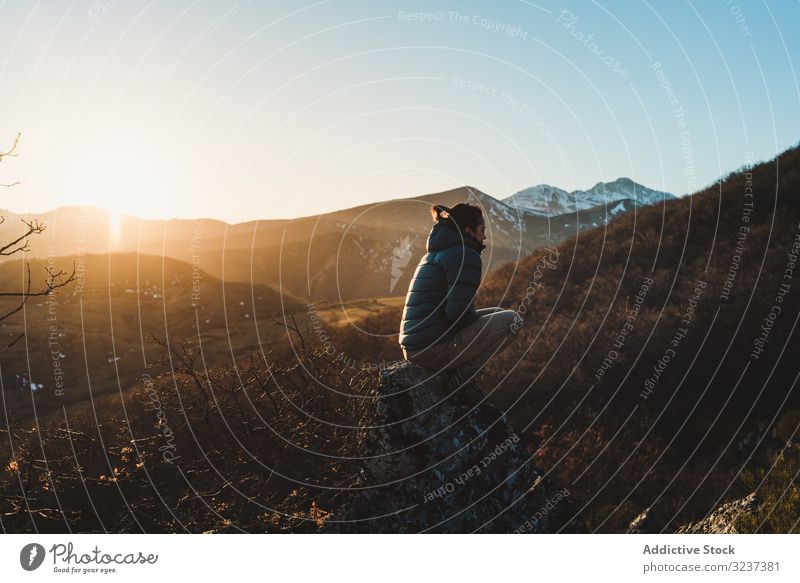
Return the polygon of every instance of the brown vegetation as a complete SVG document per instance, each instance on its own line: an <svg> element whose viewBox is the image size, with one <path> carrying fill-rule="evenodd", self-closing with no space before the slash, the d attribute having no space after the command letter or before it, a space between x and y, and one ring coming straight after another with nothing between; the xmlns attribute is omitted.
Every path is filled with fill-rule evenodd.
<svg viewBox="0 0 800 583"><path fill-rule="evenodd" d="M800 311L800 283L796 268L789 292L780 296L792 244L800 234L800 149L794 148L768 163L733 173L698 194L622 216L606 228L585 232L559 246L557 268L541 268L545 251L493 271L480 291L480 305L501 305L512 310L524 305L526 319L519 341L489 364L498 398L518 427L529 427L528 438L536 441L540 460L560 483L571 484L584 506L590 528L619 533L642 510L649 507L658 530L669 531L712 510L719 499L746 495L747 486L738 477L743 468L782 443L771 435L780 413L798 405L795 325ZM752 356L764 324L777 304L781 311L772 323L763 353ZM630 317L638 294L642 302L636 317ZM739 233L747 233L743 247L737 247ZM643 284L649 276L653 281L643 293ZM745 195L752 184L753 198Z"/></svg>
<svg viewBox="0 0 800 583"><path fill-rule="evenodd" d="M203 371L200 349L189 344L168 344L160 342L165 354L142 383L117 398L106 397L83 410L64 415L41 426L14 423L0 430L2 527L5 532L314 532L321 525L342 490L358 471L350 459L360 427L368 426L375 405L367 398L374 374L345 372L317 346L298 350L291 365L281 364L271 353L213 372Z"/></svg>

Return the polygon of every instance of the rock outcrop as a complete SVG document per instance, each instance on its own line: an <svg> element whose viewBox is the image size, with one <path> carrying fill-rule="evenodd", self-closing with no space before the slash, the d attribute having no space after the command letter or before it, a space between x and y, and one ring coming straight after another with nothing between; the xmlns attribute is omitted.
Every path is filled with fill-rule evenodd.
<svg viewBox="0 0 800 583"><path fill-rule="evenodd" d="M555 487L532 462L533 451L526 450L503 413L486 401L474 382L460 386L449 374L437 374L409 363L398 363L380 372L380 383L376 397L376 413L373 425L365 431L358 448L363 467L357 480L341 494L341 504L324 523L321 532L356 532L409 533L413 532L466 533L474 532L527 533L581 532L581 526L575 519L568 489Z"/></svg>
<svg viewBox="0 0 800 583"><path fill-rule="evenodd" d="M755 492L743 498L724 504L704 518L703 520L680 527L675 534L738 534L735 525L735 521L740 515L754 512L758 505L758 500Z"/></svg>
<svg viewBox="0 0 800 583"><path fill-rule="evenodd" d="M656 532L651 515L651 509L647 508L638 515L629 525L626 534L652 534Z"/></svg>

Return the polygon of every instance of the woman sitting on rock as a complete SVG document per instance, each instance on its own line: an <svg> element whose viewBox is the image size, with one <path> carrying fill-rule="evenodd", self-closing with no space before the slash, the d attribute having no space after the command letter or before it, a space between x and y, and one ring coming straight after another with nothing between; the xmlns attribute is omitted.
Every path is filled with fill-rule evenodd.
<svg viewBox="0 0 800 583"><path fill-rule="evenodd" d="M461 202L451 209L435 204L431 209L434 225L427 239L427 254L422 258L410 283L404 306L399 339L406 360L435 371L453 371L457 380L462 383L474 376L491 356L505 348L518 329L521 319L516 312L496 307L475 310L474 298L481 281L482 264L480 255L485 247L485 224L480 207Z"/></svg>

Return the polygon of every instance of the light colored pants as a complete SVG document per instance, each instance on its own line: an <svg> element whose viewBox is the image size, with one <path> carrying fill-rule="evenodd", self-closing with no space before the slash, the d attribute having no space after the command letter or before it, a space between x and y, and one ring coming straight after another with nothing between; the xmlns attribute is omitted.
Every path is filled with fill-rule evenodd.
<svg viewBox="0 0 800 583"><path fill-rule="evenodd" d="M517 331L521 318L516 312L497 307L477 309L479 317L475 322L459 330L451 340L420 349L402 350L406 360L432 370L442 371L456 368L473 372L477 372L492 355L503 350L510 342L511 338Z"/></svg>

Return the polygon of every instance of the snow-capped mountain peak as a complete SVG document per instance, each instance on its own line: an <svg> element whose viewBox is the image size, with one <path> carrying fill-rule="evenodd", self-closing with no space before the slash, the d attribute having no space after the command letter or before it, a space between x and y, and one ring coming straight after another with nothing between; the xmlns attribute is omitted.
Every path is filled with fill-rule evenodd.
<svg viewBox="0 0 800 583"><path fill-rule="evenodd" d="M670 193L653 190L643 186L626 177L621 177L611 182L600 182L588 190L577 190L568 192L560 188L545 184L538 185L522 190L502 201L506 204L544 216L554 216L564 214L572 214L602 205L630 199L637 206L644 206L676 198Z"/></svg>

